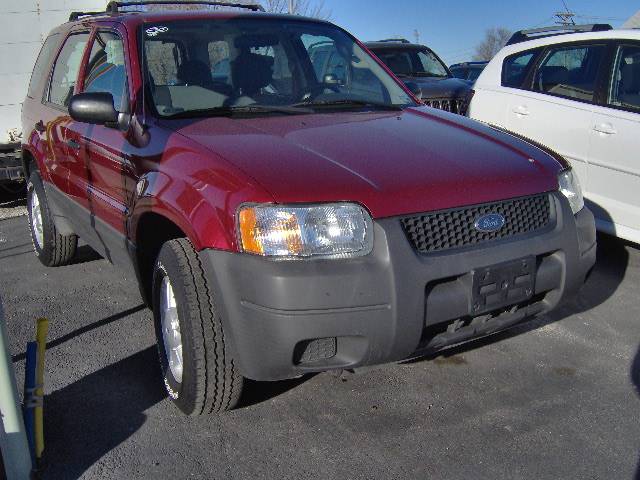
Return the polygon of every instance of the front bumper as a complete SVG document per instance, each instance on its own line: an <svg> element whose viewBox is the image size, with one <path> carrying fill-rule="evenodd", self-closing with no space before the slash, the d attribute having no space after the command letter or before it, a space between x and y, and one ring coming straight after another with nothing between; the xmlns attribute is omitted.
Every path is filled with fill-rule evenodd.
<svg viewBox="0 0 640 480"><path fill-rule="evenodd" d="M418 254L408 241L397 217L374 221L374 251L368 256L345 260L276 261L251 255L209 250L200 252L207 274L214 287L215 302L220 312L231 350L243 375L254 380L279 380L310 372L341 368L350 368L402 360L423 351L436 351L447 346L492 333L553 309L563 300L578 292L595 262L596 240L593 214L585 208L574 217L564 196L552 194L556 215L556 226L548 232L488 243L472 248L426 255ZM529 301L510 309L473 318L469 315L471 299L470 277L473 270L535 255L537 267L533 296Z"/></svg>
<svg viewBox="0 0 640 480"><path fill-rule="evenodd" d="M24 175L21 157L19 150L15 151L12 150L8 151L0 151L0 183L7 182L19 181L23 179Z"/></svg>

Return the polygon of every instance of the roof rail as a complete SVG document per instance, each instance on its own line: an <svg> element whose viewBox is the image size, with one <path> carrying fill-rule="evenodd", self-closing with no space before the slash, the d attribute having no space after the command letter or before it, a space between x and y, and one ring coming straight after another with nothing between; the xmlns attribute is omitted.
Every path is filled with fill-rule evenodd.
<svg viewBox="0 0 640 480"><path fill-rule="evenodd" d="M83 17L96 16L115 13L120 13L120 8L130 6L159 5L202 5L215 6L234 7L248 9L254 11L264 11L264 8L258 4L244 4L220 1L207 1L185 0L181 1L155 0L135 2L131 1L127 2L110 1L107 5L106 10L101 12L85 12L75 11L70 14L69 21L75 21Z"/></svg>
<svg viewBox="0 0 640 480"><path fill-rule="evenodd" d="M513 34L506 45L510 45L523 42L528 40L566 34L570 33L608 31L614 28L608 24L586 24L584 25L558 25L538 28L518 31Z"/></svg>
<svg viewBox="0 0 640 480"><path fill-rule="evenodd" d="M247 9L253 11L265 11L261 4L248 4L220 1L214 1L178 0L171 1L167 0L146 0L137 2L133 1L126 1L122 2L118 1L111 1L107 4L106 13L118 13L120 8L124 7L133 6L158 5L201 5L214 6L231 7Z"/></svg>
<svg viewBox="0 0 640 480"><path fill-rule="evenodd" d="M106 12L102 11L103 12L85 12L75 11L70 13L68 21L72 22L84 17L94 16L105 15Z"/></svg>
<svg viewBox="0 0 640 480"><path fill-rule="evenodd" d="M385 39L377 40L374 42L383 43L400 43L407 44L411 43L406 39L402 38L393 38L389 39Z"/></svg>

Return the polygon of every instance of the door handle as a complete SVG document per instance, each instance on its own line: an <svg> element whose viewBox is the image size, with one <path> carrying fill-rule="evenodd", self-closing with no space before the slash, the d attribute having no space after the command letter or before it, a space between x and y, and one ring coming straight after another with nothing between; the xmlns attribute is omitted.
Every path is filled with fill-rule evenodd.
<svg viewBox="0 0 640 480"><path fill-rule="evenodd" d="M36 131L40 133L44 133L46 130L46 128L42 120L39 120L39 121L35 123L34 127Z"/></svg>
<svg viewBox="0 0 640 480"><path fill-rule="evenodd" d="M513 109L513 113L520 116L528 116L530 113L527 107L520 105L522 106L518 106Z"/></svg>
<svg viewBox="0 0 640 480"><path fill-rule="evenodd" d="M599 123L601 124L596 124L593 129L595 131L602 134L608 135L612 135L617 133L617 130L609 123Z"/></svg>
<svg viewBox="0 0 640 480"><path fill-rule="evenodd" d="M80 144L76 141L72 139L68 139L66 142L67 145L71 148L75 150L79 150L80 148Z"/></svg>

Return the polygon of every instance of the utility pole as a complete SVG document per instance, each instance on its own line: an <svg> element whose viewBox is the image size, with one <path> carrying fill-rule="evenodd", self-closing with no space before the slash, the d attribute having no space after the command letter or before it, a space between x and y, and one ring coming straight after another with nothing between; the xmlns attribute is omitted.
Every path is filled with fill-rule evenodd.
<svg viewBox="0 0 640 480"><path fill-rule="evenodd" d="M414 34L415 42L416 44L420 44L420 31L419 33L418 29L414 29Z"/></svg>
<svg viewBox="0 0 640 480"><path fill-rule="evenodd" d="M288 0L288 13L290 14L294 14L294 10L295 6L294 4L294 0Z"/></svg>
<svg viewBox="0 0 640 480"><path fill-rule="evenodd" d="M562 0L565 10L564 12L558 12L554 14L557 18L556 23L563 26L570 26L575 25L574 18L576 14L570 11L565 0Z"/></svg>
<svg viewBox="0 0 640 480"><path fill-rule="evenodd" d="M564 12L558 12L554 14L557 18L556 23L563 26L570 26L575 25L575 22L573 18L575 15L574 13L568 11Z"/></svg>

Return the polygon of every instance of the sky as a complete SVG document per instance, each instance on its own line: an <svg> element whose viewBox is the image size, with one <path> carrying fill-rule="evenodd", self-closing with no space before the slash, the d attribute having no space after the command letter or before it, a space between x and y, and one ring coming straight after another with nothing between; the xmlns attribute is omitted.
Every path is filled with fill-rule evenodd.
<svg viewBox="0 0 640 480"><path fill-rule="evenodd" d="M325 9L330 12L332 21L349 31L361 40L366 41L400 36L415 42L414 29L420 32L420 43L428 45L448 64L472 60L475 46L483 39L486 29L493 27L505 27L513 31L555 24L553 14L564 9L562 0L514 1L510 2L477 0L438 1L434 0L324 0ZM640 9L640 0L566 0L568 7L577 15L575 23L609 23L617 28Z"/></svg>

